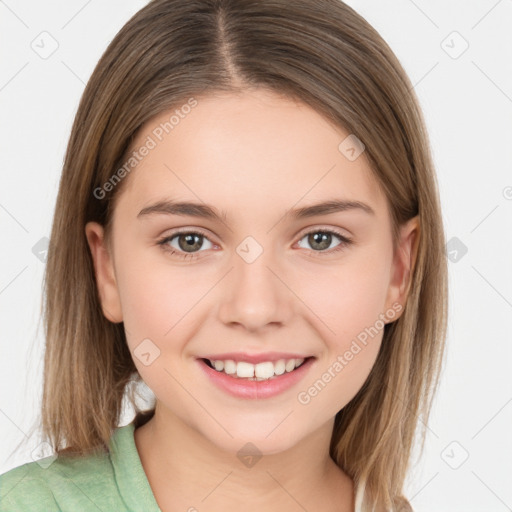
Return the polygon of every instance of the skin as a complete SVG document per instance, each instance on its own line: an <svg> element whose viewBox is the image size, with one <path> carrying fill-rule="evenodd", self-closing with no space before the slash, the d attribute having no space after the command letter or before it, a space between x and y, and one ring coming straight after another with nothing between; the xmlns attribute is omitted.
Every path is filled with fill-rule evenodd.
<svg viewBox="0 0 512 512"><path fill-rule="evenodd" d="M111 322L124 322L131 354L148 337L161 353L148 367L134 356L138 372L157 397L155 417L135 432L135 441L145 472L162 511L226 511L243 507L246 511L353 510L353 482L328 455L335 414L358 392L374 364L382 340L382 330L307 404L300 403L296 396L316 382L351 345L354 338L394 305L404 305L416 249L418 218L401 226L398 250L393 252L390 215L386 199L363 154L351 162L337 148L349 133L329 122L310 107L259 88L236 95L223 93L198 98L198 105L151 151L126 178L114 212L111 244L106 243L102 226L90 221L85 230L95 267L97 284L104 314ZM275 397L250 401L232 397L210 384L195 358L229 351L256 353L274 351L307 354L316 358L306 377L291 389ZM143 208L170 197L182 201L204 202L226 212L225 222L204 218L163 214L136 216ZM299 220L283 216L286 211L330 199L358 200L372 207L374 215L357 208ZM207 236L196 244L195 259L183 259L165 250L156 242L179 228L199 229ZM335 236L324 250L305 234L334 228L354 242L335 252L341 241ZM249 264L235 250L248 235L255 239L264 252ZM252 468L242 464L235 454L249 441L264 455ZM133 146L139 148L157 125L170 117L166 111L143 126ZM179 252L179 236L166 244Z"/></svg>

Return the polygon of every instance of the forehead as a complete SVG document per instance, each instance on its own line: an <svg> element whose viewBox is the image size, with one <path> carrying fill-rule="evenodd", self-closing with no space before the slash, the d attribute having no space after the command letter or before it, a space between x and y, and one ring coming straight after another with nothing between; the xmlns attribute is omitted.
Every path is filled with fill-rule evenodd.
<svg viewBox="0 0 512 512"><path fill-rule="evenodd" d="M265 90L254 90L237 94L220 93L196 98L197 104L192 108L175 107L154 117L141 128L131 148L136 151L145 145L150 148L131 172L123 194L134 208L143 207L153 201L170 197L175 199L203 201L229 211L231 206L240 214L242 209L250 215L257 211L304 205L319 200L336 197L371 202L376 210L386 208L385 199L363 153L354 160L348 159L338 146L350 135L347 131L328 122L323 116L307 105Z"/></svg>

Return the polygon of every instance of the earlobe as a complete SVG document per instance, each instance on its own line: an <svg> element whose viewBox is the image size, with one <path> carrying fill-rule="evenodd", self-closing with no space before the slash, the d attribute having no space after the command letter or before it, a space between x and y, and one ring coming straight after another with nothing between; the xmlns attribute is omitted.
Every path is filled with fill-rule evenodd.
<svg viewBox="0 0 512 512"><path fill-rule="evenodd" d="M397 248L393 261L392 278L388 295L388 307L397 302L404 307L412 284L412 276L416 262L420 233L420 227L419 216L417 215L409 220L400 227Z"/></svg>
<svg viewBox="0 0 512 512"><path fill-rule="evenodd" d="M115 276L112 258L109 249L105 243L104 230L103 226L96 222L88 222L85 227L85 233L93 261L97 288L104 316L110 321L114 323L118 323L123 321L120 299Z"/></svg>

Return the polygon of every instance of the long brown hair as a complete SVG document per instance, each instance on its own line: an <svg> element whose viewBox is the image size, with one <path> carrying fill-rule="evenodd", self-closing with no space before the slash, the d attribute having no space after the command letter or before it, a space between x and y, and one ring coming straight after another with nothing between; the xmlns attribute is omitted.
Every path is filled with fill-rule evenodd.
<svg viewBox="0 0 512 512"><path fill-rule="evenodd" d="M84 231L87 221L97 221L109 228L115 199L123 188L123 180L101 199L96 192L123 165L135 135L143 124L157 114L215 91L239 91L260 86L302 101L361 140L373 172L387 197L394 227L394 242L399 225L418 214L420 226L416 263L403 316L385 327L381 349L370 375L357 395L336 416L330 451L333 459L355 481L357 510L411 510L401 493L420 416L426 424L442 364L447 312L447 268L444 253L444 234L435 175L423 118L410 81L389 46L364 19L340 0L154 0L133 16L110 43L87 84L73 124L58 193L44 281L46 342L41 432L58 454L70 451L81 454L107 446L113 429L117 427L129 383L140 379L127 346L123 324L113 324L104 317L97 292L94 270Z"/></svg>

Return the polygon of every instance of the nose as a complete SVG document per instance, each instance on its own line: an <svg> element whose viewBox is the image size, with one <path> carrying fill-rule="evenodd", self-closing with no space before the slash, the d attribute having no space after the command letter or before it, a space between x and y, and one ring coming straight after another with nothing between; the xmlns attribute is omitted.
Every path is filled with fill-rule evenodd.
<svg viewBox="0 0 512 512"><path fill-rule="evenodd" d="M267 329L269 325L287 324L293 312L293 294L287 286L285 280L269 250L265 250L253 261L242 253L234 252L232 260L234 267L227 277L223 285L221 303L219 307L219 318L226 325L233 325L242 326L246 331L254 332Z"/></svg>

